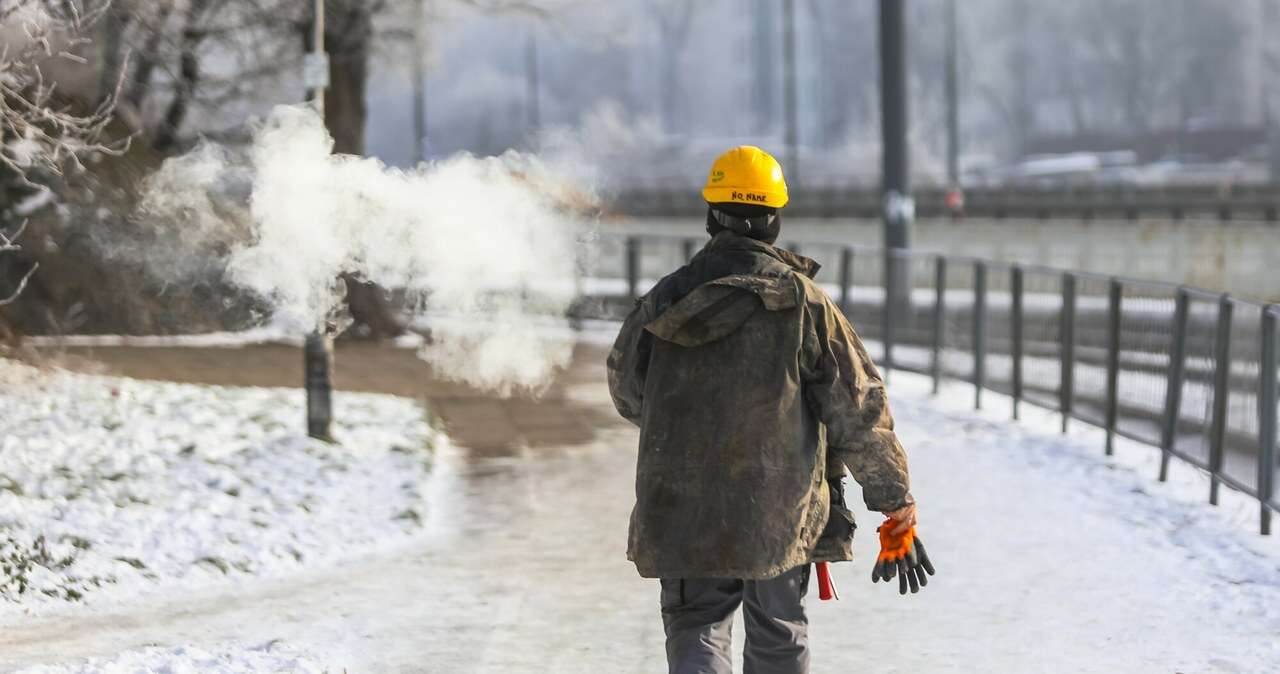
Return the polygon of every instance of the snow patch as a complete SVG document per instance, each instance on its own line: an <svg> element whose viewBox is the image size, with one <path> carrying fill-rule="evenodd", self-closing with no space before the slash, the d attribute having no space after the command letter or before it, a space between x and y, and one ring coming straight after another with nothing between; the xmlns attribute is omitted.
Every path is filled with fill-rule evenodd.
<svg viewBox="0 0 1280 674"><path fill-rule="evenodd" d="M193 647L161 648L155 647L126 652L109 658L95 658L69 664L35 666L19 670L18 674L123 674L127 673L190 674L243 674L266 673L321 674L329 671L320 664L292 649L274 641L255 647L229 647L211 651Z"/></svg>
<svg viewBox="0 0 1280 674"><path fill-rule="evenodd" d="M414 401L385 395L335 393L335 433L341 444L327 444L304 437L304 392L293 389L240 389L151 382L59 372L42 373L8 360L0 362L0 517L0 614L7 605L27 608L95 598L98 594L128 597L160 584L221 582L241 576L286 574L301 567L381 553L421 532L432 448L442 442Z"/></svg>

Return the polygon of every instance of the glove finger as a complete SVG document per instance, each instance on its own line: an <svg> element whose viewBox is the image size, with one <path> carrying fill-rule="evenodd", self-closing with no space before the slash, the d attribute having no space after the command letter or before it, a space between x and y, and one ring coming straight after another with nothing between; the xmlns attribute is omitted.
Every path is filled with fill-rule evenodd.
<svg viewBox="0 0 1280 674"><path fill-rule="evenodd" d="M897 562L900 594L905 595L908 590L908 571L904 559L899 559Z"/></svg>
<svg viewBox="0 0 1280 674"><path fill-rule="evenodd" d="M907 556L908 566L913 568L919 564L918 558L918 554L916 550L916 546L913 544L908 550Z"/></svg>
<svg viewBox="0 0 1280 674"><path fill-rule="evenodd" d="M886 559L884 562L884 569L882 573L883 578L887 581L892 579L896 576L897 570L897 565L895 560L891 559Z"/></svg>
<svg viewBox="0 0 1280 674"><path fill-rule="evenodd" d="M877 560L873 566L871 578L872 578L873 583L879 582L882 579L881 576L883 564L880 560Z"/></svg>
<svg viewBox="0 0 1280 674"><path fill-rule="evenodd" d="M914 568L909 567L902 573L907 577L910 587L910 591L914 594L919 592L920 586Z"/></svg>
<svg viewBox="0 0 1280 674"><path fill-rule="evenodd" d="M920 587L926 587L928 583L927 575L922 567L917 566L913 568L914 575L916 577Z"/></svg>
<svg viewBox="0 0 1280 674"><path fill-rule="evenodd" d="M917 537L914 542L915 547L918 555L920 564L929 575L934 575L935 571L921 540Z"/></svg>

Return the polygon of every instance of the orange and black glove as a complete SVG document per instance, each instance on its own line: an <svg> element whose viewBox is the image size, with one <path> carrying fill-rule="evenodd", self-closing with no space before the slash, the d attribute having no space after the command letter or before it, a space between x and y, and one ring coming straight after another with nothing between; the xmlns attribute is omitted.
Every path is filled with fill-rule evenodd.
<svg viewBox="0 0 1280 674"><path fill-rule="evenodd" d="M888 519L878 527L881 551L877 558L872 575L873 582L886 581L898 576L900 593L905 595L909 588L912 593L917 593L920 588L927 585L927 575L934 575L935 571L921 540L916 534L914 525L903 533L895 535L890 532L900 523L892 519Z"/></svg>

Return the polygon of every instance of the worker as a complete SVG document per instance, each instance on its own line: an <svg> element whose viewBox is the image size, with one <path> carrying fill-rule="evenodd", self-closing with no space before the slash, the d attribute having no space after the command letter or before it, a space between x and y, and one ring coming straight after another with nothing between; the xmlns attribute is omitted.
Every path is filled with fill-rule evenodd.
<svg viewBox="0 0 1280 674"><path fill-rule="evenodd" d="M932 568L915 538L916 506L909 488L907 458L896 436L882 380L854 329L814 280L819 264L776 246L788 193L780 163L758 147L740 146L715 160L702 193L708 204L706 245L684 266L659 281L628 314L607 360L609 385L617 412L640 427L635 504L630 523L628 555L642 577L660 579L660 601L670 673L731 673L730 634L734 612L742 604L745 624L744 670L750 674L794 674L808 671L807 617L803 603L813 562L850 561L855 520L845 504L842 481L846 468L861 488L867 508L887 515L873 580L899 577L902 588L918 589Z"/></svg>

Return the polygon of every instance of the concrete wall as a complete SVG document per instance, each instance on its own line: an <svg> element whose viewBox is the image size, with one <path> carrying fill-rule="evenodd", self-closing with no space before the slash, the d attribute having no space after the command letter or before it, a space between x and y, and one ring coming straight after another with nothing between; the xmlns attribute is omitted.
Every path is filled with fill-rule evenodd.
<svg viewBox="0 0 1280 674"><path fill-rule="evenodd" d="M1152 220L1148 221L976 220L938 220L917 222L914 231L914 247L923 250L1180 283L1230 292L1243 298L1280 302L1280 225L1272 223ZM881 245L881 227L877 221L797 218L783 220L784 241L849 243L871 246ZM612 221L603 228L603 232L641 232L701 236L702 219L650 218Z"/></svg>

